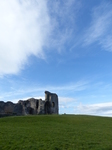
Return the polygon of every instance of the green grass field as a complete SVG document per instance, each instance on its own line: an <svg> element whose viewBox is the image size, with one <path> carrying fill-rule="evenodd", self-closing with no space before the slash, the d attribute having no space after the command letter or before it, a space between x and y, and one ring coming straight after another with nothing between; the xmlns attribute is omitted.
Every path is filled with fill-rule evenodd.
<svg viewBox="0 0 112 150"><path fill-rule="evenodd" d="M14 117L10 117L0 118L0 150L112 150L112 118L100 117L89 116L71 115L56 115L58 116L52 115L42 115L38 116L30 116Z"/></svg>

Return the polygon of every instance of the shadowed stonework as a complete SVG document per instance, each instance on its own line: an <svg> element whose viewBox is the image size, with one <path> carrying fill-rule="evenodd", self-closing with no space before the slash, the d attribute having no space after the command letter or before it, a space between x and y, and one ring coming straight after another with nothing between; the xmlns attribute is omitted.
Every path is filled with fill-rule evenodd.
<svg viewBox="0 0 112 150"><path fill-rule="evenodd" d="M45 91L45 100L32 98L28 99L23 101L24 100L19 100L18 103L15 104L11 102L6 102L6 103L2 101L0 101L0 116L4 115L8 116L6 115L27 115L32 114L30 115L43 114L58 114L58 98L57 94L51 93L47 91Z"/></svg>

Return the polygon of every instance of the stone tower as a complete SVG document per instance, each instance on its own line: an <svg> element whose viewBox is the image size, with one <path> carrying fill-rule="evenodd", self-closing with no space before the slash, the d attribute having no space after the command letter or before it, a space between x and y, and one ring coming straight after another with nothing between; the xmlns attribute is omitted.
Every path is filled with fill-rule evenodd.
<svg viewBox="0 0 112 150"><path fill-rule="evenodd" d="M24 100L19 100L18 103L15 104L11 102L6 102L6 103L2 101L0 101L0 115L28 115L45 114L58 114L58 98L57 94L53 93L48 92L50 91L45 91L45 100L32 98L28 99L23 101Z"/></svg>
<svg viewBox="0 0 112 150"><path fill-rule="evenodd" d="M44 105L45 110L45 114L58 114L58 98L57 94L51 93L47 91L45 91L45 107Z"/></svg>

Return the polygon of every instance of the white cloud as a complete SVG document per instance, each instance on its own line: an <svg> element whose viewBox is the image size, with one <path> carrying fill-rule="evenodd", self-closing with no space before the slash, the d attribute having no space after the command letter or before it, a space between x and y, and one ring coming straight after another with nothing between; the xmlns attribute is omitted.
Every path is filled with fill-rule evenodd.
<svg viewBox="0 0 112 150"><path fill-rule="evenodd" d="M53 27L52 37L51 42L52 40L52 45L49 46L53 46L57 51L58 49L58 52L63 52L64 49L65 51L65 46L70 43L73 39L72 38L74 35L76 28L76 18L78 14L78 12L80 9L81 5L79 1L73 0L65 0L67 1L63 0L57 1L58 0L53 0L53 2L51 1L49 1L49 6L51 9L50 14L52 17L51 19Z"/></svg>
<svg viewBox="0 0 112 150"><path fill-rule="evenodd" d="M22 68L23 70L26 63L27 65L29 56L34 55L40 58L46 58L45 53L45 49L44 49L47 45L47 49L54 49L60 51L62 51L67 43L71 44L68 42L72 35L74 35L75 27L75 21L77 14L78 11L80 7L80 3L75 0L58 1L56 0L51 1L47 0L33 0L35 1L29 0L2 0L4 1L0 1L0 76L7 74L17 74Z"/></svg>
<svg viewBox="0 0 112 150"><path fill-rule="evenodd" d="M69 97L59 97L60 101L60 103L66 103L74 101L76 101L76 99Z"/></svg>
<svg viewBox="0 0 112 150"><path fill-rule="evenodd" d="M29 0L2 0L4 1L0 1L0 75L9 74L15 74L19 72L23 67L26 62L27 62L28 56L33 55L35 55L39 57L44 57L43 48L47 43L47 38L49 37L50 31L50 19L48 13L47 5L47 1L45 0L38 1L38 0L33 1Z"/></svg>
<svg viewBox="0 0 112 150"><path fill-rule="evenodd" d="M112 44L112 36L111 38L112 31L112 27L111 29L112 23L112 4L107 2L103 3L99 6L93 9L91 25L90 26L86 31L84 38L85 45L91 44L95 42L96 42L104 49L110 51L112 51L112 47L111 42Z"/></svg>
<svg viewBox="0 0 112 150"><path fill-rule="evenodd" d="M87 81L79 81L75 83L70 83L65 85L53 87L52 87L47 88L53 90L58 91L82 91L88 88L88 86L89 82Z"/></svg>
<svg viewBox="0 0 112 150"><path fill-rule="evenodd" d="M111 35L106 36L106 38L103 38L105 39L100 42L100 43L104 49L109 51L112 52L112 35L111 37L112 33L111 31Z"/></svg>
<svg viewBox="0 0 112 150"><path fill-rule="evenodd" d="M94 115L109 116L110 115L111 117L112 113L112 102L107 102L109 103L105 103L91 104L83 104L81 102L79 106L77 106L77 113L82 114Z"/></svg>
<svg viewBox="0 0 112 150"><path fill-rule="evenodd" d="M16 83L16 81L14 81L15 83L16 84L10 83L10 87L12 88L8 89L5 89L5 91L3 91L3 88L0 92L1 100L5 101L6 100L11 100L11 101L15 100L15 96L17 100L18 99L23 99L25 97L37 97L38 95L42 95L43 98L44 92L45 90L49 90L49 91L54 93L54 92L58 94L61 98L61 103L65 101L67 102L68 101L72 100L72 98L69 99L67 96L68 93L71 93L83 91L87 89L88 87L89 82L88 84L88 82L80 81L75 83L64 85L57 86L53 86L47 85L48 86L42 85L44 86L40 85L36 85L30 84L30 86L27 86L25 82L21 81ZM66 94L66 99L62 98L64 94L65 96Z"/></svg>

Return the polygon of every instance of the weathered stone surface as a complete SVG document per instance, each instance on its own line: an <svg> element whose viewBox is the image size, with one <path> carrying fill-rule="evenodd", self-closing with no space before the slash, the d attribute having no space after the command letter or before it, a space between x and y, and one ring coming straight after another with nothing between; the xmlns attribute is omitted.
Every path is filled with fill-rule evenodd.
<svg viewBox="0 0 112 150"><path fill-rule="evenodd" d="M9 102L9 101L5 103L6 102L0 101L0 114L11 114L14 110L14 108L15 104L11 102Z"/></svg>
<svg viewBox="0 0 112 150"><path fill-rule="evenodd" d="M21 104L19 103L17 103L14 107L14 112L12 113L19 115L21 115L23 111L23 108Z"/></svg>
<svg viewBox="0 0 112 150"><path fill-rule="evenodd" d="M5 115L5 116L10 115L25 115L32 114L30 115L39 114L58 114L58 98L57 94L48 92L49 91L45 91L45 100L39 99L31 98L27 100L19 100L17 104L15 104L11 102L6 102L6 103L2 101L0 101L0 116Z"/></svg>
<svg viewBox="0 0 112 150"><path fill-rule="evenodd" d="M0 101L0 114L4 113L4 109L5 103L2 101Z"/></svg>

